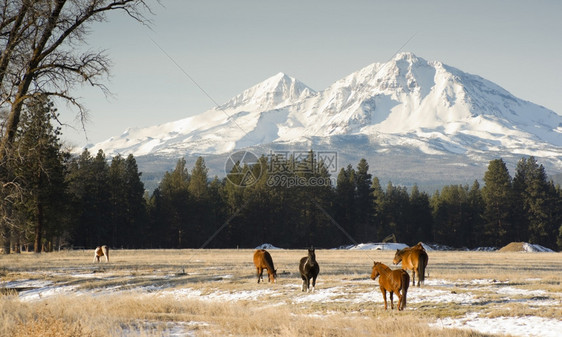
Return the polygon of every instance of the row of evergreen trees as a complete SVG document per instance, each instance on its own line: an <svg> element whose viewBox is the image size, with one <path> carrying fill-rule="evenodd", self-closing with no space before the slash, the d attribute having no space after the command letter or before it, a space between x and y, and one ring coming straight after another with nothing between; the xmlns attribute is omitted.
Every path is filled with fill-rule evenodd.
<svg viewBox="0 0 562 337"><path fill-rule="evenodd" d="M62 246L91 248L103 244L119 248L253 247L266 242L286 248L310 246L333 247L361 242L378 241L392 233L399 241L414 245L419 241L439 243L457 247L501 246L513 241L527 241L555 249L562 248L562 189L549 181L543 166L532 157L520 159L513 179L502 159L491 160L483 179L483 187L475 180L472 185L448 185L430 196L415 186L409 191L404 187L388 183L384 188L378 178L371 175L367 161L362 158L355 168L351 165L341 169L335 178L319 154L311 151L301 157L263 156L252 165L235 162L226 178L210 178L203 158L199 158L190 171L184 159L180 159L172 171L166 172L157 189L151 194L145 192L135 158L117 156L108 161L101 150L94 156L87 151L74 158L61 149L58 129L52 127L48 116L56 116L49 102L39 100L36 110L51 109L53 113L28 113L23 116L25 131L17 136L18 156L13 156L6 168L21 191L19 198L3 198L1 231L5 251L28 247L38 251L55 249Z"/></svg>

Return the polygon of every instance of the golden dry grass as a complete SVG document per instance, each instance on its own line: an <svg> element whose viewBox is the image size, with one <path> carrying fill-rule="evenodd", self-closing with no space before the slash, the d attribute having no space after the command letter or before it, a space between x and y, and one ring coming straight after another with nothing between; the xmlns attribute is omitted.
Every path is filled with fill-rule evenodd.
<svg viewBox="0 0 562 337"><path fill-rule="evenodd" d="M21 254L0 257L0 289L12 281L42 281L46 289L56 288L62 291L57 295L44 291L40 297L28 289L19 289L19 298L12 289L0 291L0 335L13 336L35 335L50 336L163 336L167 335L210 336L222 335L241 336L385 336L481 336L475 332L431 328L427 323L443 317L459 317L476 310L484 317L535 315L550 318L562 317L560 302L562 295L562 260L558 253L429 252L428 283L422 289L410 287L407 309L401 312L384 310L377 282L369 279L373 259L391 265L393 251L316 250L320 268L316 294L301 294L298 260L306 254L305 250L270 250L279 276L277 284L258 284L252 260L253 250L110 250L110 263L92 264L93 251L73 251L44 254ZM458 301L434 301L431 295L422 300L422 296L433 293L458 296ZM553 306L517 305L522 302L534 304L543 300L559 303ZM435 279L446 286L431 285Z"/></svg>

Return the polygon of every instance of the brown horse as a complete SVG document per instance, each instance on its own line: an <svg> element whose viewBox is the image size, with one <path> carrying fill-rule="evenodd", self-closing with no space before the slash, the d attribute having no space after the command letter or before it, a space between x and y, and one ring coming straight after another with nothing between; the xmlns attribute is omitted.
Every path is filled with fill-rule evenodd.
<svg viewBox="0 0 562 337"><path fill-rule="evenodd" d="M106 262L109 262L109 258L108 247L105 245L101 246L96 247L94 254L94 258L93 262L100 262L100 259L102 256L106 256L105 257Z"/></svg>
<svg viewBox="0 0 562 337"><path fill-rule="evenodd" d="M386 291L390 292L391 309L394 309L393 304L393 295L395 292L399 300L397 308L399 310L403 310L406 306L406 301L409 284L409 275L404 269L392 270L387 266L379 262L374 262L374 265L372 269L371 279L374 280L380 275L379 284L384 300L385 306L385 310L387 310L387 304Z"/></svg>
<svg viewBox="0 0 562 337"><path fill-rule="evenodd" d="M299 265L299 271L301 275L302 281L303 279L302 292L312 290L310 291L314 292L316 280L319 273L319 266L316 260L315 254L315 250L312 246L308 251L308 256L301 258ZM310 289L310 282L312 279L312 289Z"/></svg>
<svg viewBox="0 0 562 337"><path fill-rule="evenodd" d="M418 276L418 287L424 282L425 274L425 269L428 263L428 255L420 242L417 245L399 250L397 248L393 262L396 265L402 261L402 268L408 270L412 270L412 285L415 286L415 276L417 270Z"/></svg>
<svg viewBox="0 0 562 337"><path fill-rule="evenodd" d="M257 270L258 282L259 284L261 279L263 282L263 270L267 268L268 276L268 282L272 282L275 283L277 276L273 261L271 256L269 252L264 249L260 249L255 251L253 258L254 263Z"/></svg>

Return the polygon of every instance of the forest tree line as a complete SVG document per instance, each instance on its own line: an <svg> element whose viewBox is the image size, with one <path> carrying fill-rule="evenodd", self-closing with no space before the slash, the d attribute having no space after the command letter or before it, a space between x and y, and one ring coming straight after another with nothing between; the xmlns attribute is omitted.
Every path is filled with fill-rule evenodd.
<svg viewBox="0 0 562 337"><path fill-rule="evenodd" d="M263 243L269 243L286 248L297 248L311 245L329 248L361 242L377 242L392 234L401 242L411 245L421 241L468 248L487 246L500 247L512 241L526 241L557 250L562 249L562 190L549 179L543 166L533 157L520 158L512 178L503 159L491 160L480 185L478 179L470 185L448 185L430 195L414 186L411 190L388 182L385 186L369 172L369 165L365 159L341 169L335 177L317 153L310 151L303 157L262 156L252 166L237 162L225 178L209 177L204 158L199 158L191 169L187 167L185 159L179 159L174 169L165 173L158 187L151 193L145 191L134 156L115 156L109 160L101 150L94 155L85 150L78 156L72 156L62 148L59 129L51 126L57 112L47 99L39 99L22 116L22 126L15 139L17 151L2 169L10 172L20 192L18 198L2 197L2 220L0 224L4 253L22 250L49 251L61 248L91 248L103 244L116 248L251 248Z"/></svg>

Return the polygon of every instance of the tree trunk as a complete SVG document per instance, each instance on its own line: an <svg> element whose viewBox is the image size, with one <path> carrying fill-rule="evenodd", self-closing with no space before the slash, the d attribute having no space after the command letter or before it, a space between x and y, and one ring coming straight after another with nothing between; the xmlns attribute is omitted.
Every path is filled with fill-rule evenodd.
<svg viewBox="0 0 562 337"><path fill-rule="evenodd" d="M37 206L37 221L35 229L35 233L34 250L35 253L40 253L42 249L41 241L42 241L43 219L43 208L40 202Z"/></svg>
<svg viewBox="0 0 562 337"><path fill-rule="evenodd" d="M1 236L4 238L2 247L3 249L3 254L10 254L11 245L10 242L10 235L11 237L10 231L7 224L6 224L2 226L2 231Z"/></svg>

